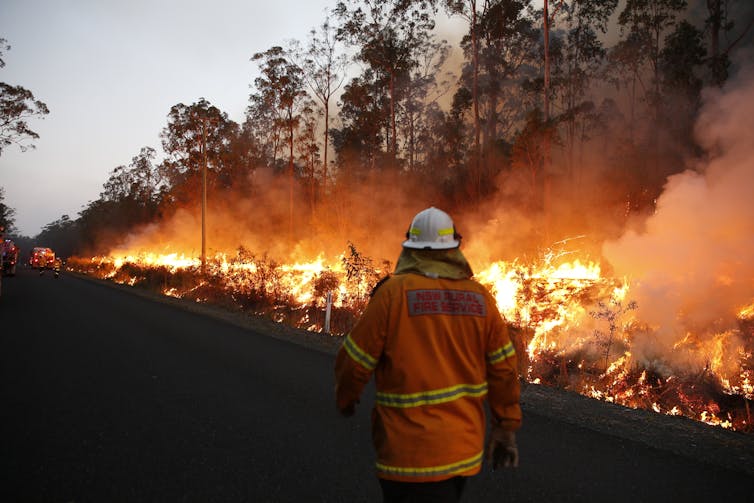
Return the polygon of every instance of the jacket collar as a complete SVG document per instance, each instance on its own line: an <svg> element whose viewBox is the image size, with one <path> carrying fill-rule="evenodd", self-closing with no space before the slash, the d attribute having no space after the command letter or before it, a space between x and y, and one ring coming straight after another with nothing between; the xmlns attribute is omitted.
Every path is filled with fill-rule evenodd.
<svg viewBox="0 0 754 503"><path fill-rule="evenodd" d="M473 277L473 271L459 248L444 250L424 250L403 248L397 262L394 274L416 273L433 278L460 279L467 279Z"/></svg>

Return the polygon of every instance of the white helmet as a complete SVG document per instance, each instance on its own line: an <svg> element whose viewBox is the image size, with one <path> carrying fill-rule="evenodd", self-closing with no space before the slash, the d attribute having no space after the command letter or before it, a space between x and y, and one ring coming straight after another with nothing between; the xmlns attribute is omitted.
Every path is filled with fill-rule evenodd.
<svg viewBox="0 0 754 503"><path fill-rule="evenodd" d="M443 211L434 207L430 207L418 213L414 218L406 234L407 240L403 242L403 247L414 249L436 249L436 250L457 248L460 244L460 240L461 236L457 234L451 217Z"/></svg>

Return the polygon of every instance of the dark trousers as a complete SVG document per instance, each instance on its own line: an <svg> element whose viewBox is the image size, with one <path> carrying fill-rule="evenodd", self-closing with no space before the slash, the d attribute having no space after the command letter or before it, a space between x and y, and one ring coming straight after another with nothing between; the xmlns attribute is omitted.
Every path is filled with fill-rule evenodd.
<svg viewBox="0 0 754 503"><path fill-rule="evenodd" d="M466 483L467 477L459 476L437 482L402 482L379 479L382 490L384 503L457 503L461 498Z"/></svg>

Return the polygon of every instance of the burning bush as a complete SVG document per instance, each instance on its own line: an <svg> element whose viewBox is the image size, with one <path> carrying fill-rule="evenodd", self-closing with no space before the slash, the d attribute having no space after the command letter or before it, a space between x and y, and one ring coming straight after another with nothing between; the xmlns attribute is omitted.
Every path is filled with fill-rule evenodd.
<svg viewBox="0 0 754 503"><path fill-rule="evenodd" d="M655 330L640 320L641 306L628 298L629 284L603 277L597 264L576 261L556 263L552 254L545 254L538 263L496 262L476 274L478 280L489 287L503 316L508 320L519 358L520 374L530 382L562 387L596 398L635 408L643 408L666 414L687 416L701 421L743 431L752 431L750 402L754 396L752 381L754 374L754 316L741 315L738 329L702 338L689 334L670 349L653 344ZM69 267L80 272L177 297L224 306L311 331L323 331L330 296L330 333L347 334L363 310L373 287L392 267L385 261L379 268L350 242L347 252L329 265L322 257L310 262L281 263L264 254L259 256L240 246L232 257L219 254L208 259L204 276L197 260L177 255L153 256L146 254L90 259L71 258ZM679 362L699 359L704 354L705 367L682 366Z"/></svg>

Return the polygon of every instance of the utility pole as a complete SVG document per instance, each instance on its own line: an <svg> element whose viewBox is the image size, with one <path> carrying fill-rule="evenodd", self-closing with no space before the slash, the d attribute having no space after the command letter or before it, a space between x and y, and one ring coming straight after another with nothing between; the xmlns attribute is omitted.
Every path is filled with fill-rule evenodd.
<svg viewBox="0 0 754 503"><path fill-rule="evenodd" d="M202 210L201 214L202 218L202 233L201 256L201 270L202 276L206 275L206 213L207 191L207 164L206 141L207 134L206 129L206 119L202 117L202 155L203 159L202 176Z"/></svg>
<svg viewBox="0 0 754 503"><path fill-rule="evenodd" d="M542 206L545 216L545 232L549 236L549 200L550 182L549 175L551 160L551 138L550 109L550 100L549 96L550 92L551 77L550 44L550 26L551 22L549 4L550 0L543 0L543 30L544 52L544 88L543 101L544 115L543 119L544 127L542 177L543 183ZM553 13L553 19L563 4L563 0L560 0L557 4Z"/></svg>

